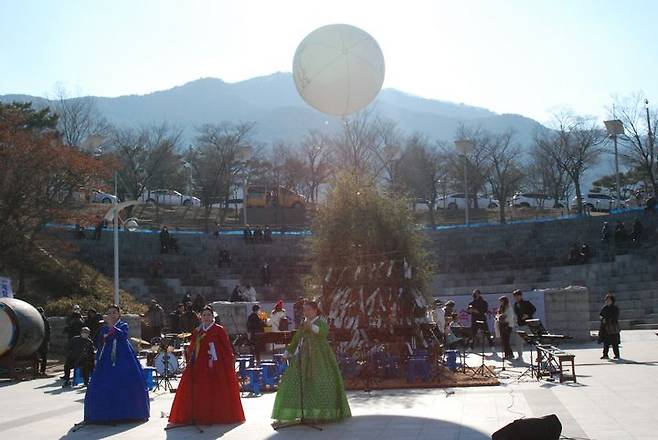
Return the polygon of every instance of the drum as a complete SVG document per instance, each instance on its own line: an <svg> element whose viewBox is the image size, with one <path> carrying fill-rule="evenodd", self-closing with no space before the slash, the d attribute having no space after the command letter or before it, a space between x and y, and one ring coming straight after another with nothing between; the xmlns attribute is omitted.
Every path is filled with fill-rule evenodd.
<svg viewBox="0 0 658 440"><path fill-rule="evenodd" d="M166 371L168 375L172 375L176 373L179 369L179 365L178 360L174 354L166 352L161 352L154 358L154 366L159 375L164 376Z"/></svg>
<svg viewBox="0 0 658 440"><path fill-rule="evenodd" d="M17 299L9 298L2 298L0 301L0 357L10 353L17 358L22 357L28 357L37 352L42 342L45 335L45 328L41 314L33 306L26 302Z"/></svg>

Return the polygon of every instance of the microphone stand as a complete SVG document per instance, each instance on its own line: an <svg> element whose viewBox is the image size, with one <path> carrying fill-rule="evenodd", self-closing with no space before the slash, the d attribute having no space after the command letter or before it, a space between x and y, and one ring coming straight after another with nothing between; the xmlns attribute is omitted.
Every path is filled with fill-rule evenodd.
<svg viewBox="0 0 658 440"><path fill-rule="evenodd" d="M291 422L278 425L273 427L275 431L293 426L307 426L311 428L320 431L324 430L321 427L314 425L306 421L305 417L304 408L303 375L302 350L303 346L304 342L303 337L301 341L302 347L298 347L298 356L297 354L299 369L298 367L299 373L298 374L300 385L300 397L301 413L301 417L299 421L296 420Z"/></svg>
<svg viewBox="0 0 658 440"><path fill-rule="evenodd" d="M196 354L193 350L191 358L191 362L189 363L187 368L191 368L190 373L190 385L192 388L192 419L190 423L178 424L170 426L165 427L164 430L167 431L173 429L190 426L194 426L200 434L204 432L202 428L198 425L196 421L195 400L195 380L194 369L196 361Z"/></svg>

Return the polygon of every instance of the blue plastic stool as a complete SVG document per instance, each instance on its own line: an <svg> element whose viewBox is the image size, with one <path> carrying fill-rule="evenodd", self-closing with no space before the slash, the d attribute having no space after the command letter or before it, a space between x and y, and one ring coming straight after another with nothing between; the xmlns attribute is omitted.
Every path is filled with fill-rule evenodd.
<svg viewBox="0 0 658 440"><path fill-rule="evenodd" d="M383 366L385 378L391 378L400 377L401 373L400 368L399 356L390 355L385 358Z"/></svg>
<svg viewBox="0 0 658 440"><path fill-rule="evenodd" d="M418 378L422 381L429 381L429 367L428 363L427 358L418 356L408 358L408 372L407 381L411 383L415 382Z"/></svg>
<svg viewBox="0 0 658 440"><path fill-rule="evenodd" d="M278 353L273 355L274 362L276 363L278 371L278 375L280 376L287 370L288 366L287 360L285 358L283 354Z"/></svg>
<svg viewBox="0 0 658 440"><path fill-rule="evenodd" d="M257 367L251 367L246 369L249 376L249 383L245 385L243 391L247 391L254 395L261 395L260 389L261 385L262 375L263 368Z"/></svg>
<svg viewBox="0 0 658 440"><path fill-rule="evenodd" d="M457 350L446 350L446 362L448 369L452 371L456 371L457 367Z"/></svg>
<svg viewBox="0 0 658 440"><path fill-rule="evenodd" d="M147 388L150 391L154 389L155 387L154 374L156 370L154 367L144 367L143 369L143 373Z"/></svg>
<svg viewBox="0 0 658 440"><path fill-rule="evenodd" d="M263 382L264 386L268 386L272 387L276 385L279 379L278 369L277 364L273 361L262 361L259 366L263 369L262 374Z"/></svg>
<svg viewBox="0 0 658 440"><path fill-rule="evenodd" d="M351 358L352 357L344 356L339 359L339 367L344 378L351 378L355 376L357 372L357 366L356 361Z"/></svg>
<svg viewBox="0 0 658 440"><path fill-rule="evenodd" d="M83 383L83 379L82 375L81 368L76 368L74 369L73 382L73 386L75 386L79 385Z"/></svg>
<svg viewBox="0 0 658 440"><path fill-rule="evenodd" d="M246 377L247 374L246 371L249 366L251 366L252 360L254 358L247 356L240 356L236 358L236 362L238 363L238 376L242 378Z"/></svg>

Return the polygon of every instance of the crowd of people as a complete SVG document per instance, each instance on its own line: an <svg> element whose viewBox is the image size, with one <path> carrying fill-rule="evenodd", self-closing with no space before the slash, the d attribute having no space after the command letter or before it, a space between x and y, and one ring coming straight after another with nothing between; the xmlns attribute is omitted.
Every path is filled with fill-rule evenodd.
<svg viewBox="0 0 658 440"><path fill-rule="evenodd" d="M130 343L128 323L122 320L121 309L115 304L107 309L104 319L94 311L89 311L84 319L79 306L75 306L67 318L66 335L70 336L64 370L64 386L69 387L71 371L77 368L81 370L86 390L84 402L84 424L111 424L148 420L150 416L150 399L142 366ZM203 304L200 310L194 310L196 302L186 295L173 314L172 323L179 322L190 310L196 317L186 355L188 361L178 386L169 417L170 424L200 424L204 425L241 423L246 419L240 397L240 387L235 368L234 352L226 330L216 323L216 315L211 306ZM329 328L328 323L320 317L318 303L305 301L302 306L304 318L283 356L289 360L289 367L281 379L271 416L275 421L274 425L299 419L303 413L312 414L315 422L339 421L351 416L341 374L333 352L327 340ZM288 318L282 299L273 308L270 319L274 332L288 329ZM163 322L164 311L155 299L143 317L155 332ZM254 305L249 327L255 333L263 330L258 305ZM313 365L312 373L301 365Z"/></svg>
<svg viewBox="0 0 658 440"><path fill-rule="evenodd" d="M479 338L490 346L494 346L494 339L490 331L489 316L493 315L495 321L493 326L495 335L499 338L504 358L508 360L514 360L512 345L516 347L518 357L515 359L523 362L524 341L517 335L516 331L523 331L528 332L527 320L533 319L537 308L529 301L524 299L522 290L515 290L512 295L513 304L506 295L498 297L498 305L494 313L490 312L489 305L482 295L479 289L475 289L472 294L472 301L468 304L466 312L470 318L470 335L469 342L472 349L474 347L475 339ZM461 340L454 332L457 327L463 327L459 314L455 309L455 302L449 299L441 307L436 307L432 314L431 318L445 338L446 344L449 348Z"/></svg>
<svg viewBox="0 0 658 440"><path fill-rule="evenodd" d="M608 244L613 235L615 244L622 244L630 241L634 244L638 245L641 244L644 231L644 226L639 218L635 218L631 227L630 236L623 221L617 221L614 227L614 231L611 231L608 222L604 222L601 228L600 237L602 242Z"/></svg>
<svg viewBox="0 0 658 440"><path fill-rule="evenodd" d="M257 225L254 229L246 226L243 230L243 238L246 243L267 243L272 242L272 231L269 226L262 227Z"/></svg>

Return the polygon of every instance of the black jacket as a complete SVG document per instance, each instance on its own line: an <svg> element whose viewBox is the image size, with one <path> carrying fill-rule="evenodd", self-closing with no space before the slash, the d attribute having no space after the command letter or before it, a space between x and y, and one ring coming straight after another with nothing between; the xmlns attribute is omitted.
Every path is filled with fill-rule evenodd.
<svg viewBox="0 0 658 440"><path fill-rule="evenodd" d="M247 330L252 337L255 333L262 333L264 330L264 324L256 312L252 312L248 318L247 323Z"/></svg>
<svg viewBox="0 0 658 440"><path fill-rule="evenodd" d="M77 365L80 364L92 361L94 357L94 348L91 340L78 335L72 338L69 344L67 355L67 360Z"/></svg>
<svg viewBox="0 0 658 440"><path fill-rule="evenodd" d="M74 312L67 318L66 325L64 331L68 336L69 339L80 335L80 332L83 326L83 322L82 317L80 313Z"/></svg>
<svg viewBox="0 0 658 440"><path fill-rule="evenodd" d="M533 319L536 308L530 301L522 300L519 302L514 304L514 311L517 317L517 322L519 326L526 326L526 321L523 317L523 315L527 315L529 317L527 319Z"/></svg>

